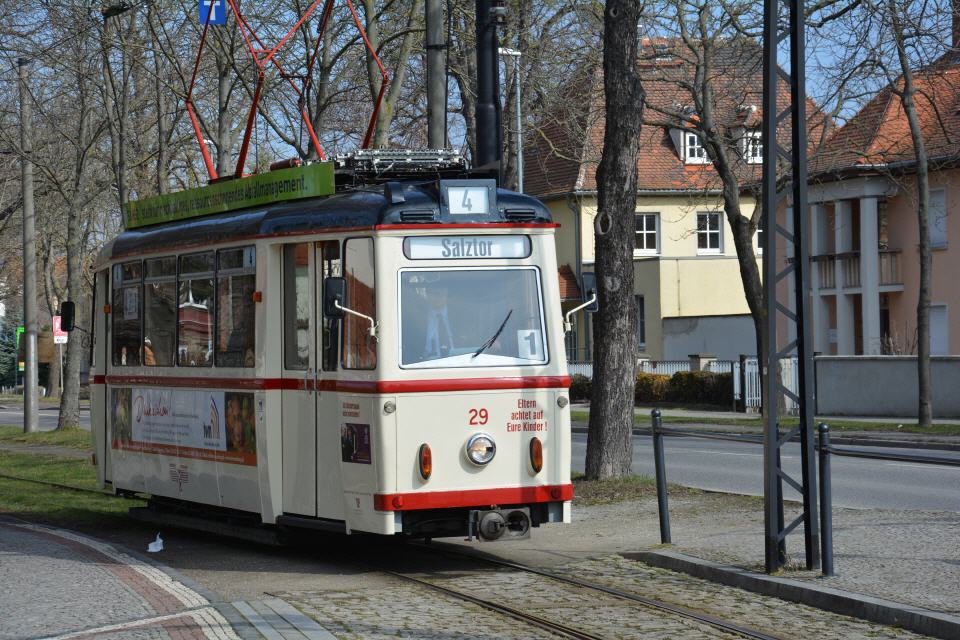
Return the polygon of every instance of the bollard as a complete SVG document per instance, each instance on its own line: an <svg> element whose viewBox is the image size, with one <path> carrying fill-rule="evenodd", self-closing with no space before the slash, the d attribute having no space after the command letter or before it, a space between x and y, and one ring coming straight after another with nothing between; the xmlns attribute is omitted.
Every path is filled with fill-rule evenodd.
<svg viewBox="0 0 960 640"><path fill-rule="evenodd" d="M820 484L819 488L820 508L821 540L822 572L824 576L834 576L832 529L832 502L831 475L829 455L829 426L825 423L820 423L818 427L819 447L819 462Z"/></svg>
<svg viewBox="0 0 960 640"><path fill-rule="evenodd" d="M655 409L651 412L652 420L652 433L658 502L661 544L671 544L671 537L669 517L663 443L662 422L660 409Z"/></svg>

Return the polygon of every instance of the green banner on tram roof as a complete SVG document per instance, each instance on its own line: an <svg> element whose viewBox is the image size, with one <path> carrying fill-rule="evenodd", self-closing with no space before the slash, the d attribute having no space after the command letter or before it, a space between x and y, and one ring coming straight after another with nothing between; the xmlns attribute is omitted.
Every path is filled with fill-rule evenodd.
<svg viewBox="0 0 960 640"><path fill-rule="evenodd" d="M293 200L334 194L335 189L333 163L323 162L304 166L278 170L239 179L214 183L207 186L130 202L125 205L123 210L124 226L129 229L263 205L275 202Z"/></svg>

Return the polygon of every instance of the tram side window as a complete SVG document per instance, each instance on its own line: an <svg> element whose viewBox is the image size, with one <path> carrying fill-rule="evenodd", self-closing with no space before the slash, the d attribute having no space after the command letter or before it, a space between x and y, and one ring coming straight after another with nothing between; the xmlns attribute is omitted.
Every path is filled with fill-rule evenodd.
<svg viewBox="0 0 960 640"><path fill-rule="evenodd" d="M177 289L176 284L176 257L163 257L145 261L144 289L144 323L143 346L143 364L147 366L173 366L176 346Z"/></svg>
<svg viewBox="0 0 960 640"><path fill-rule="evenodd" d="M211 366L213 361L214 287L214 252L207 252L180 256L180 275L178 285L178 338L177 361L180 366Z"/></svg>
<svg viewBox="0 0 960 640"><path fill-rule="evenodd" d="M111 308L113 347L113 365L118 366L135 366L141 363L141 299L140 295L141 275L141 262L135 261L115 265L113 276L113 292Z"/></svg>
<svg viewBox="0 0 960 640"><path fill-rule="evenodd" d="M221 250L218 253L218 304L217 339L216 362L217 366L232 367L253 367L255 363L255 304L253 297L256 287L255 274L256 260L254 246L233 249Z"/></svg>
<svg viewBox="0 0 960 640"><path fill-rule="evenodd" d="M344 275L346 282L346 292L347 306L358 312L376 319L374 268L374 250L372 238L352 238L344 242ZM343 319L343 367L347 369L376 369L376 340L368 334L369 323L366 319L347 314Z"/></svg>
<svg viewBox="0 0 960 640"><path fill-rule="evenodd" d="M322 370L327 371L334 371L338 368L339 334L339 320L335 318L325 318L323 319L322 334ZM329 277L339 277L343 276L339 241L332 240L319 243L320 251L321 279Z"/></svg>
<svg viewBox="0 0 960 640"><path fill-rule="evenodd" d="M306 243L284 245L283 267L284 293L284 365L286 369L305 370L309 365L309 359L311 332L310 321L311 286L309 258L310 244Z"/></svg>

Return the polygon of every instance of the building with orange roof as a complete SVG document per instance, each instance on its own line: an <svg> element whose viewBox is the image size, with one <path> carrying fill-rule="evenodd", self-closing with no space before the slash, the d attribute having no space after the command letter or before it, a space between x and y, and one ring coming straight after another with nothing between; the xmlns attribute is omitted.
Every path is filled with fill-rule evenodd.
<svg viewBox="0 0 960 640"><path fill-rule="evenodd" d="M811 160L810 202L812 299L815 351L825 354L846 355L916 354L917 341L916 322L920 262L917 212L916 161L908 125L899 94L904 79L900 78L877 93L855 116L831 135L822 151ZM914 72L915 100L929 162L930 201L929 214L930 240L933 256L931 323L931 351L933 355L960 354L960 234L960 50L960 18L954 15L954 49L929 66Z"/></svg>
<svg viewBox="0 0 960 640"><path fill-rule="evenodd" d="M678 39L643 40L638 63L648 101L637 163L638 189L635 212L636 245L634 261L640 359L686 359L691 354L711 354L725 360L756 352L755 332L744 293L733 237L723 211L722 184L691 122L698 121L693 98L683 84L692 75L691 51ZM594 221L597 214L596 173L604 137L602 78L597 69L584 69L578 77L571 78L565 98L544 118L525 152L525 185L528 192L544 200L561 226L557 235L558 263L580 281L594 277ZM762 48L750 40L715 41L713 118L730 141L728 154L741 185L760 183L762 157L760 138L762 85ZM581 312L568 339L568 359L588 362L592 356L590 316ZM741 215L753 214L755 198L745 193L741 198ZM790 105L789 87L780 82L782 107ZM754 248L760 260L759 245L754 237ZM572 308L577 303L571 299L564 308Z"/></svg>

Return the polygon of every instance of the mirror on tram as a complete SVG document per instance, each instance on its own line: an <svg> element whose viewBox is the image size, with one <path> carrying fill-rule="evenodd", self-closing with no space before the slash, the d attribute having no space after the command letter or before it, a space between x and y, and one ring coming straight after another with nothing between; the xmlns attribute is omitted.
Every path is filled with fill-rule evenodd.
<svg viewBox="0 0 960 640"><path fill-rule="evenodd" d="M75 303L72 301L65 301L61 303L59 314L61 318L61 331L71 332L75 327Z"/></svg>
<svg viewBox="0 0 960 640"><path fill-rule="evenodd" d="M346 288L345 279L341 277L329 277L324 279L323 287L324 291L323 310L325 316L331 318L342 318L344 314L343 309L346 305L345 297L346 295ZM335 304L339 304L339 309Z"/></svg>
<svg viewBox="0 0 960 640"><path fill-rule="evenodd" d="M585 308L586 313L594 313L598 311L598 303L595 298L597 294L596 277L594 273L590 272L584 272L582 275L582 282L583 302L594 301Z"/></svg>
<svg viewBox="0 0 960 640"><path fill-rule="evenodd" d="M584 301L590 301L590 303L585 309L586 312L591 313L596 313L599 307L599 303L597 297L597 293L595 289L590 289L585 292Z"/></svg>

